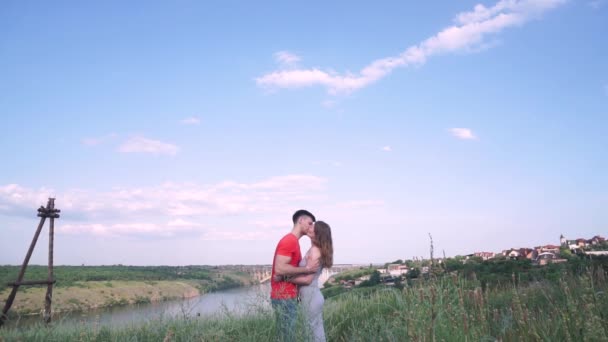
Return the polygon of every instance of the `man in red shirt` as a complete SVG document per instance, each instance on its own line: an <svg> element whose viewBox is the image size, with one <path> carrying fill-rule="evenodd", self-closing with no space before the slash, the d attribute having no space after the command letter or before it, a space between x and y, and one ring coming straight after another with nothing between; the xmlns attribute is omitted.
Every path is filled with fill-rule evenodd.
<svg viewBox="0 0 608 342"><path fill-rule="evenodd" d="M286 281L275 281L275 275L280 276L292 276L309 273L315 273L319 266L318 264L301 267L298 266L302 258L299 243L299 239L313 229L315 218L311 213L305 210L298 210L293 214L292 219L294 225L292 231L281 239L277 245L275 252L273 263L271 279L271 302L276 315L277 321L278 336L280 341L295 341L294 333L297 315L297 296L298 292L297 285Z"/></svg>

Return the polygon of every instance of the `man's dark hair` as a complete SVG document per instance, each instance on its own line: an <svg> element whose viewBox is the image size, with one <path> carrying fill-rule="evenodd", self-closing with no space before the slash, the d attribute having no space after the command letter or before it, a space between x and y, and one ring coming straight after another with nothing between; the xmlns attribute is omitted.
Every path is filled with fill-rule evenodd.
<svg viewBox="0 0 608 342"><path fill-rule="evenodd" d="M301 216L308 216L314 221L312 222L316 221L316 219L314 215L308 211L303 209L302 209L295 212L292 217L293 223L296 224L296 223Z"/></svg>

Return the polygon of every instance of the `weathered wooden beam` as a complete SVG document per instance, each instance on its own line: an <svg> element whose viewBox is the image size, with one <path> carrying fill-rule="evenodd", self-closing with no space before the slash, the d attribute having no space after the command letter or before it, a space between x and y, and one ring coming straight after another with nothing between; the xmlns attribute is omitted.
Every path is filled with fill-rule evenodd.
<svg viewBox="0 0 608 342"><path fill-rule="evenodd" d="M21 268L20 272L15 283L21 283L33 251L45 221L46 217L42 216L41 219L29 248ZM7 314L15 298L19 285L15 285L6 301L1 315L0 316L0 328L7 318ZM48 208L50 205L50 198L47 206Z"/></svg>
<svg viewBox="0 0 608 342"><path fill-rule="evenodd" d="M61 212L61 210L53 208L49 208L49 207L48 203L46 208L42 206L38 209L38 213L37 216L40 217L55 218L59 218L59 216L61 215L57 214ZM52 200L53 202L53 207L54 205L54 198L50 198L49 201Z"/></svg>
<svg viewBox="0 0 608 342"><path fill-rule="evenodd" d="M53 278L53 257L54 235L54 224L55 214L57 218L60 215L56 214L59 210L54 209L54 198L50 200L50 211L56 212L50 216L49 238L48 265L48 280L51 281ZM47 289L45 297L45 305L44 320L46 324L50 323L51 319L51 309L53 289L53 282L49 282L47 286Z"/></svg>
<svg viewBox="0 0 608 342"><path fill-rule="evenodd" d="M12 287L17 286L21 286L40 285L45 285L52 284L56 283L56 280L50 280L52 281L46 280L41 280L37 281L29 281L13 282L7 283L7 286Z"/></svg>

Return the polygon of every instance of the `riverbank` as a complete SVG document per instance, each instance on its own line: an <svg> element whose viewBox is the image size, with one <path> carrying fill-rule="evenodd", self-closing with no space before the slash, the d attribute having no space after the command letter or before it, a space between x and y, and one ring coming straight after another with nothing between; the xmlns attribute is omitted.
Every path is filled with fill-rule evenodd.
<svg viewBox="0 0 608 342"><path fill-rule="evenodd" d="M54 313L86 311L101 308L154 302L195 297L208 292L250 285L258 283L245 266L134 266L112 265L110 266L56 266L54 272L56 283L54 287L52 308ZM46 287L21 286L8 315L38 315L43 311ZM0 285L16 280L20 267L16 266L0 266ZM47 266L30 265L25 275L25 279L45 279L47 275ZM0 290L0 306L2 308L12 288L8 287Z"/></svg>
<svg viewBox="0 0 608 342"><path fill-rule="evenodd" d="M199 284L194 281L89 281L85 282L76 282L72 286L55 288L53 292L53 299L52 308L54 313L58 313L78 311L85 311L105 307L156 302L184 298L191 298L201 295ZM19 291L9 313L13 315L40 315L44 307L44 298L47 288L37 287L22 287ZM0 292L0 298L4 299L8 297L10 288ZM4 306L4 300L0 304Z"/></svg>

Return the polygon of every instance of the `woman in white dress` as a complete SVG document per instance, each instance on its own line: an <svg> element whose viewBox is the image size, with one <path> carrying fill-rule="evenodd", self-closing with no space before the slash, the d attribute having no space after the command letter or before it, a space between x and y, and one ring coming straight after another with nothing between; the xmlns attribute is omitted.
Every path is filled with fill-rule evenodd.
<svg viewBox="0 0 608 342"><path fill-rule="evenodd" d="M299 285L299 296L301 300L301 306L308 328L308 335L313 342L322 342L326 341L323 319L323 310L324 298L319 287L318 280L323 268L330 268L333 264L333 246L330 226L326 223L322 221L317 221L307 234L311 240L311 247L306 254L300 263L300 266L319 264L319 268L317 272L313 274L300 275L293 278L289 281Z"/></svg>

